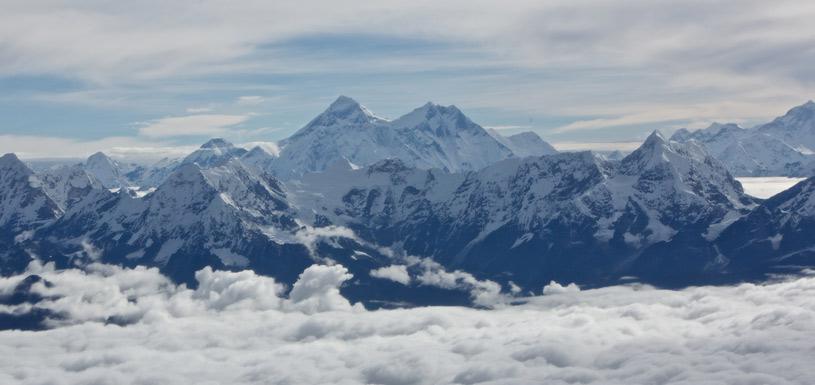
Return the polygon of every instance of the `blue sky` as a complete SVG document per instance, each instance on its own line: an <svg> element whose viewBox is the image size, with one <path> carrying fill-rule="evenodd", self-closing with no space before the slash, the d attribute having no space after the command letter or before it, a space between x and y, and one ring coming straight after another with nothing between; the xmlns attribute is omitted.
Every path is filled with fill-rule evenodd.
<svg viewBox="0 0 815 385"><path fill-rule="evenodd" d="M733 121L748 125L766 121L815 96L811 63L815 62L815 5L806 1L723 1L714 3L699 1L468 1L388 1L371 4L312 1L285 2L204 0L200 1L83 2L81 7L70 1L8 2L0 16L0 151L15 151L27 157L82 156L101 149L116 155L179 155L214 135L240 142L280 140L296 131L340 95L351 96L381 116L395 118L428 101L457 105L477 123L509 133L532 130L561 148L630 148L655 128L668 132L680 127L701 128L714 121Z"/></svg>

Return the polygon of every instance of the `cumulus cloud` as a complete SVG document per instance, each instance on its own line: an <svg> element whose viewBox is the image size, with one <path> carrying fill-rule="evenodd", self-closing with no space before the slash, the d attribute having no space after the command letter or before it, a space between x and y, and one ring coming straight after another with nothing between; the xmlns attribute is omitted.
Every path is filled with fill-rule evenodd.
<svg viewBox="0 0 815 385"><path fill-rule="evenodd" d="M32 266L29 271L44 277L30 289L45 296L36 306L64 314L53 329L35 332L0 331L0 355L14 359L0 360L0 384L70 384L307 383L433 384L437 383L666 384L808 384L815 373L810 361L815 347L815 277L809 276L761 285L749 284L727 287L697 287L678 291L660 290L645 286L620 286L528 298L524 304L492 310L444 307L368 311L347 306L298 309L309 298L336 295L335 289L349 277L342 266L314 266L306 270L288 298L275 280L248 272L222 272L205 269L197 274L200 285L196 290L174 285L153 269L93 265L89 271L68 270L56 271L48 266ZM26 276L0 278L0 297L9 294ZM4 304L0 312L12 310Z"/></svg>
<svg viewBox="0 0 815 385"><path fill-rule="evenodd" d="M400 283L404 285L408 285L411 279L407 269L407 266L403 265L391 265L370 271L370 275L373 277L390 280L396 282Z"/></svg>
<svg viewBox="0 0 815 385"><path fill-rule="evenodd" d="M544 295L560 294L567 293L571 293L580 291L580 288L576 284L572 283L568 284L569 285L564 286L555 281L551 281L548 285L544 286L543 291L542 291Z"/></svg>
<svg viewBox="0 0 815 385"><path fill-rule="evenodd" d="M348 300L341 296L338 288L346 281L353 277L344 266L336 265L331 266L319 265L313 265L303 272L293 286L290 295L292 307L309 314L331 310L348 310L352 308Z"/></svg>
<svg viewBox="0 0 815 385"><path fill-rule="evenodd" d="M460 270L448 271L439 263L427 258L420 259L415 257L407 259L409 263L418 267L420 272L416 278L417 282L422 285L434 286L445 289L455 289L469 291L475 305L489 307L498 305L507 302L509 298L503 293L500 284L490 280L479 280L471 274Z"/></svg>

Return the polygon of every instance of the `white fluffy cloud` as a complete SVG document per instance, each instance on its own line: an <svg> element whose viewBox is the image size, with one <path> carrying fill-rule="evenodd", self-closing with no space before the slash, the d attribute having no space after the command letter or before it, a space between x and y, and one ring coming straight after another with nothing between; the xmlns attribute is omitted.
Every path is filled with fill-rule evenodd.
<svg viewBox="0 0 815 385"><path fill-rule="evenodd" d="M370 275L373 277L390 280L396 282L406 285L410 283L411 278L405 265L392 265L370 271Z"/></svg>
<svg viewBox="0 0 815 385"><path fill-rule="evenodd" d="M413 384L458 383L520 384L533 383L571 384L808 384L815 373L811 360L815 345L815 277L805 277L763 285L745 284L729 287L699 287L678 291L660 290L639 286L622 286L580 291L571 290L529 299L526 304L490 310L444 307L367 311L343 303L335 289L349 277L342 266L315 266L304 272L295 293L286 299L282 287L272 279L249 272L199 272L200 287L196 290L174 286L153 269L126 269L97 265L86 273L75 270L55 271L40 267L31 269L55 285L50 288L36 283L34 291L54 296L38 305L67 315L51 330L36 332L1 331L0 341L0 379L2 384L182 384L193 383L268 384L332 383ZM298 308L305 300L328 297L338 306ZM0 293L7 293L23 276L0 279ZM112 319L130 322L119 327Z"/></svg>

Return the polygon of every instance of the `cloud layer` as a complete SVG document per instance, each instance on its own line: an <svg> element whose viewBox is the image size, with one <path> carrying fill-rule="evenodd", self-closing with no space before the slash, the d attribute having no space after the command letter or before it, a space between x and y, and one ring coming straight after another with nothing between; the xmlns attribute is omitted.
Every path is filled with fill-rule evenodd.
<svg viewBox="0 0 815 385"><path fill-rule="evenodd" d="M544 296L530 298L527 304L486 310L446 307L369 311L350 304L336 290L350 277L342 266L314 266L305 271L287 298L284 288L271 279L248 272L216 272L206 269L196 274L201 284L197 291L172 285L153 269L125 269L96 264L87 274L76 270L56 272L39 266L30 269L54 284L49 288L38 282L33 290L50 297L39 305L65 314L54 329L38 332L2 331L0 340L0 368L0 381L4 384L154 384L221 383L242 384L361 383L384 384L486 383L517 384L537 383L566 384L808 384L815 373L810 361L815 351L815 276L762 285L745 284L733 287L702 287L673 292L632 285L581 291L552 283ZM0 279L0 293L7 293L23 276Z"/></svg>
<svg viewBox="0 0 815 385"><path fill-rule="evenodd" d="M213 0L165 2L146 1L126 6L97 0L82 3L51 0L43 2L11 1L0 15L0 79L12 79L6 103L38 102L36 111L56 105L93 106L100 115L131 113L110 122L153 121L166 129L145 129L144 134L169 136L170 128L203 134L224 130L236 121L215 121L214 116L237 116L256 111L269 115L244 122L247 128L284 127L270 138L252 137L245 140L279 139L301 126L338 94L351 94L387 117L430 99L464 107L480 123L513 131L532 129L563 142L632 140L656 128L700 127L716 120L758 124L815 95L814 60L815 6L806 0L756 1L752 0L698 1L548 1L518 0L510 6L498 1L396 1L343 4L322 0L307 0L292 4L251 0L236 8ZM20 136L33 126L44 133L65 135L57 128L65 122L24 116L0 123ZM190 128L185 121L155 120L187 110L211 114L213 119ZM118 126L114 136L135 133Z"/></svg>

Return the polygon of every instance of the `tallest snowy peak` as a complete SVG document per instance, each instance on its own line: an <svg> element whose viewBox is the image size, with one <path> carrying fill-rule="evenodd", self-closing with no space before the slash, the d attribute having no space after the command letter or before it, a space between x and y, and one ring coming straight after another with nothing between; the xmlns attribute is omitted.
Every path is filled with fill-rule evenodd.
<svg viewBox="0 0 815 385"><path fill-rule="evenodd" d="M452 116L464 116L460 109L454 105L446 106L439 105L432 102L427 102L426 104L419 108L413 111L411 114L415 113L423 115L427 118L429 118L435 115Z"/></svg>
<svg viewBox="0 0 815 385"><path fill-rule="evenodd" d="M337 111L344 110L352 108L358 108L362 106L354 99L344 95L340 95L329 107L329 110L333 111Z"/></svg>
<svg viewBox="0 0 815 385"><path fill-rule="evenodd" d="M324 113L332 115L336 117L346 117L351 118L355 117L376 118L376 116L364 106L359 103L355 100L347 96L341 95L332 103Z"/></svg>
<svg viewBox="0 0 815 385"><path fill-rule="evenodd" d="M444 106L429 102L422 106L399 118L393 121L395 128L413 128L422 127L427 130L435 131L437 135L444 136L449 135L461 130L467 130L480 133L478 134L488 135L484 129L474 123L468 118L455 105Z"/></svg>

